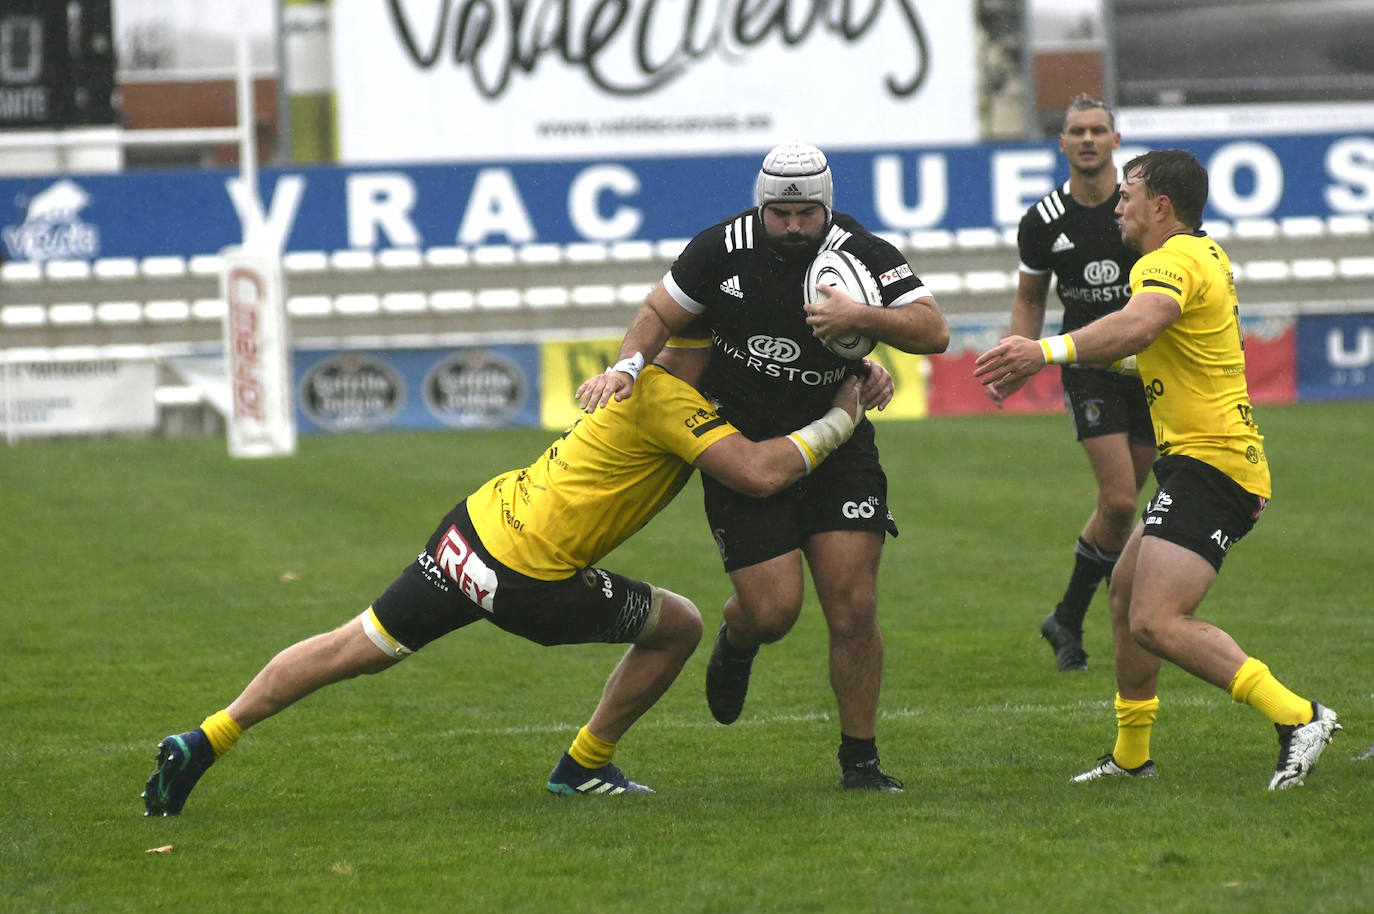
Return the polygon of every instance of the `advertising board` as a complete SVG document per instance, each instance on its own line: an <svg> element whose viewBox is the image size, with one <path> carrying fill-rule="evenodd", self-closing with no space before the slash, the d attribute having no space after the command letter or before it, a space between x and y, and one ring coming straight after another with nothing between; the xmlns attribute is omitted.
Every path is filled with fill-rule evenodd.
<svg viewBox="0 0 1374 914"><path fill-rule="evenodd" d="M236 173L224 171L163 172L0 179L0 242L6 259L21 261L215 254L241 240L247 228L285 252L682 239L750 205L763 148L747 154L602 158L345 168L334 166L264 169L260 176L261 200L246 192ZM830 153L837 209L852 214L873 231L896 232L1014 226L1027 207L1067 177L1065 161L1051 143L842 150ZM1204 140L1159 140L1152 147L1185 146L1210 168L1211 196L1204 218L1225 220L1374 214L1374 135L1355 133ZM1119 152L1119 162L1140 147Z"/></svg>

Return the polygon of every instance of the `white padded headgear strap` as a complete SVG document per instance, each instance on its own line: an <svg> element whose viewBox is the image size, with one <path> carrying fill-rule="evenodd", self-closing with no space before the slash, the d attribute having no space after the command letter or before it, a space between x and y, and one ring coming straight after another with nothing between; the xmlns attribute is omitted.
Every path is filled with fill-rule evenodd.
<svg viewBox="0 0 1374 914"><path fill-rule="evenodd" d="M833 192L832 175L824 153L812 145L793 141L776 146L766 155L756 182L756 202L760 208L771 203L788 203L809 202L820 203L825 207L828 221L833 212Z"/></svg>

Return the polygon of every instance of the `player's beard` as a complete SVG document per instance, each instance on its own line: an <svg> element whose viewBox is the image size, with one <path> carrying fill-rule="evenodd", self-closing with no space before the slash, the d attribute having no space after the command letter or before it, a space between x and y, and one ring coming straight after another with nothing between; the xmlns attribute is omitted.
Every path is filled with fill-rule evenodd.
<svg viewBox="0 0 1374 914"><path fill-rule="evenodd" d="M801 234L788 234L780 236L768 236L769 245L776 254L787 261L809 261L817 256L824 234L814 237Z"/></svg>

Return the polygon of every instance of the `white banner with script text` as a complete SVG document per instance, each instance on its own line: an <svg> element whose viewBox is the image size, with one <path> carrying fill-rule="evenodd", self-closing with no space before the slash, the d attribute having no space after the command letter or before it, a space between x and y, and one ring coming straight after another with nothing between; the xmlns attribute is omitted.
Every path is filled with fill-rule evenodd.
<svg viewBox="0 0 1374 914"><path fill-rule="evenodd" d="M333 0L333 45L341 159L345 162L529 159L581 156L761 151L778 142L797 138L829 149L972 142L978 140L975 0L858 0L823 3L801 0Z"/></svg>

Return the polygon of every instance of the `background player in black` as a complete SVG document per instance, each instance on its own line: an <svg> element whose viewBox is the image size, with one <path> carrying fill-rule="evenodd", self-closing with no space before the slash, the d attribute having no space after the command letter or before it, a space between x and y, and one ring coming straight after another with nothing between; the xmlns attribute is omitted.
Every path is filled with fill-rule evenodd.
<svg viewBox="0 0 1374 914"><path fill-rule="evenodd" d="M631 394L638 367L655 356L667 338L699 318L711 333L711 356L702 388L748 438L765 437L794 415L816 415L854 365L828 351L825 341L855 330L911 353L943 352L948 343L948 327L935 301L897 249L833 208L833 180L823 152L813 146L788 142L767 154L756 185L756 205L699 233L647 299L627 332L618 365L582 384L577 395L588 412ZM837 699L841 733L839 759L845 788L900 791L901 782L884 774L879 764L875 733L884 644L877 620L877 571L885 534L898 532L886 505L886 482L869 421L806 482L768 499L740 498L702 477L708 519L734 586L707 670L707 700L717 721L731 724L742 711L757 646L782 638L800 616L806 559L828 627L830 680ZM803 295L804 271L823 246L853 252L877 278L886 308L856 303L841 290Z"/></svg>
<svg viewBox="0 0 1374 914"><path fill-rule="evenodd" d="M1034 339L1042 334L1051 273L1064 309L1062 332L1070 332L1122 307L1130 297L1129 271L1139 255L1123 244L1114 212L1119 196L1113 152L1121 144L1112 113L1101 101L1080 93L1067 108L1059 145L1069 164L1070 180L1030 207L1020 222L1018 237L1020 264L1018 288L1012 311L1010 334ZM1059 671L1087 670L1082 634L1083 620L1100 582L1109 577L1135 521L1140 492L1156 453L1152 424L1140 379L1074 364L1062 368L1066 406L1089 461L1096 484L1096 505L1077 539L1073 571L1060 603L1042 622L1041 633L1054 650ZM999 401L1014 391L989 387L989 394Z"/></svg>

